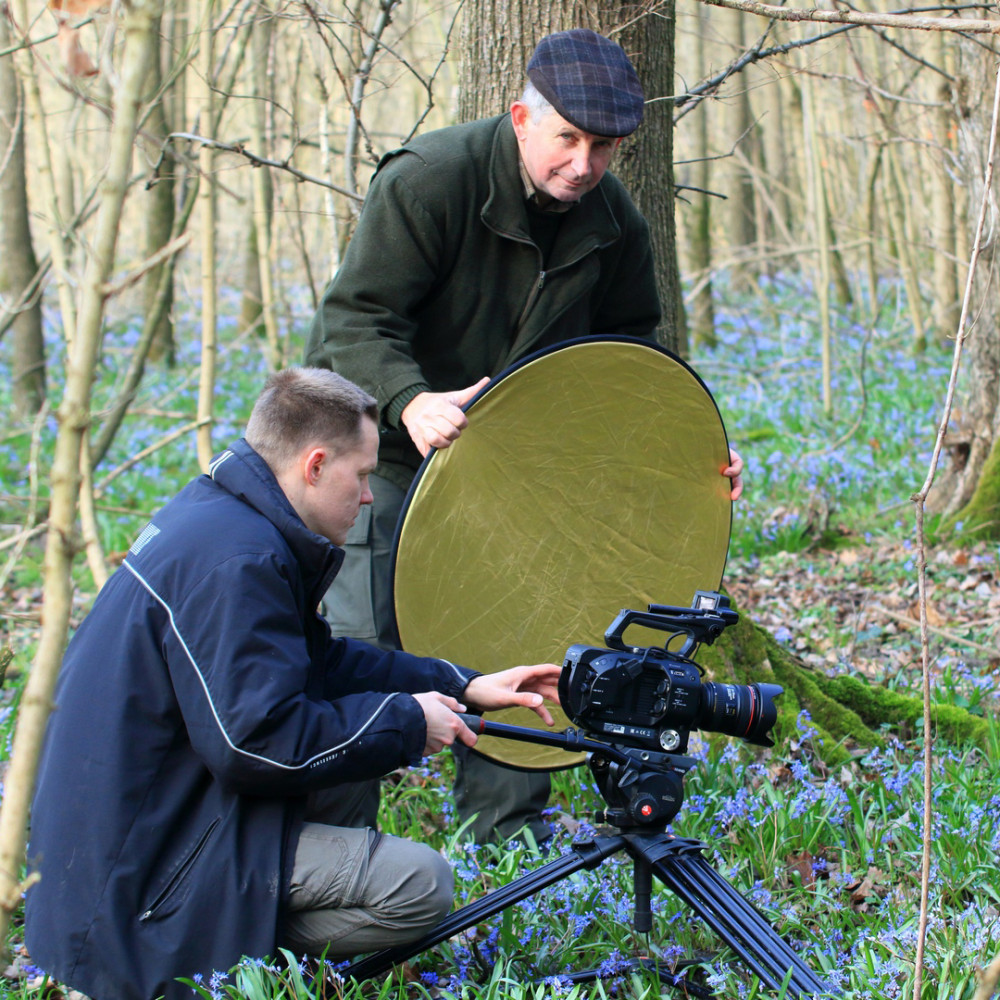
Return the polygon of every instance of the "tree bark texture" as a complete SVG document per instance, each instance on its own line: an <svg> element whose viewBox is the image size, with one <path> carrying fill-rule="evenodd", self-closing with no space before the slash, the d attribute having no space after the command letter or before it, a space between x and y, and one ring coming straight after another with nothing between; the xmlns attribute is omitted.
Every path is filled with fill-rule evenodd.
<svg viewBox="0 0 1000 1000"><path fill-rule="evenodd" d="M206 144L199 150L199 166L200 176L198 194L201 244L201 352L197 414L199 424L197 432L197 456L202 471L207 473L213 457L212 433L217 344L216 193L214 170L215 157L212 148ZM213 128L216 122L214 104L214 47L213 0L202 0L198 59L199 119L202 127Z"/></svg>
<svg viewBox="0 0 1000 1000"><path fill-rule="evenodd" d="M459 117L463 122L501 113L522 94L526 66L538 41L547 34L576 27L590 28L617 41L632 58L647 99L643 124L619 149L611 168L626 186L650 225L663 317L658 333L661 344L681 353L686 350L674 223L673 135L672 116L674 24L673 2L617 5L604 0L588 7L563 0L543 5L521 0L511 3L494 0L472 0L464 9L461 38L462 64L460 76Z"/></svg>
<svg viewBox="0 0 1000 1000"><path fill-rule="evenodd" d="M145 215L145 255L151 257L171 240L175 211L174 161L168 157L163 160L151 187L143 196L148 205ZM163 274L167 271L166 301L154 334L150 356L156 359L162 358L172 365L175 349L173 319L173 258L151 269L143 283L144 316L157 308L157 299ZM152 62L147 89L149 100L156 100L150 109L144 129L145 134L155 139L157 143L147 143L151 159L154 163L159 155L159 144L164 142L171 129L166 93L156 97L163 84L163 43ZM158 18L154 28L155 35L160 38L162 18Z"/></svg>
<svg viewBox="0 0 1000 1000"><path fill-rule="evenodd" d="M972 300L966 330L964 367L959 421L945 439L951 461L928 505L932 510L943 510L950 526L985 537L1000 538L1000 347L1000 297L997 290L997 241L1000 236L1000 210L997 203L1000 186L995 163L982 248L973 280ZM962 181L969 193L969 215L965 227L974 230L982 206L996 65L995 59L987 59L982 53L962 48L963 69L960 92L963 102L958 109L958 163Z"/></svg>
<svg viewBox="0 0 1000 1000"><path fill-rule="evenodd" d="M18 312L11 328L14 340L13 363L13 397L17 414L27 417L39 411L45 400L45 358L40 300L29 295L27 302L21 302L35 277L38 265L32 241L26 185L24 133L25 105L23 92L10 58L0 58L0 247L4 248L0 256L0 313L13 308ZM14 42L8 20L0 12L0 51Z"/></svg>
<svg viewBox="0 0 1000 1000"><path fill-rule="evenodd" d="M712 218L710 186L711 174L709 155L708 121L709 105L703 101L694 111L692 127L694 136L692 162L683 169L692 190L682 192L682 207L678 210L686 225L687 258L694 284L689 314L688 331L692 341L712 347L716 345L714 305L712 289L712 245L711 222ZM696 23L693 42L695 70L698 79L707 76L707 61L705 55L705 23L708 12L699 3L695 11Z"/></svg>
<svg viewBox="0 0 1000 1000"><path fill-rule="evenodd" d="M55 175L54 161L39 81L39 71L30 45L17 51L14 56L15 65L23 88L27 117L27 131L34 145L33 173L38 183L45 212L50 252L59 295L60 310L65 340L70 346L74 340L77 320L74 294L69 278L70 266L68 257ZM20 32L26 36L32 23L27 0L14 0L11 6Z"/></svg>

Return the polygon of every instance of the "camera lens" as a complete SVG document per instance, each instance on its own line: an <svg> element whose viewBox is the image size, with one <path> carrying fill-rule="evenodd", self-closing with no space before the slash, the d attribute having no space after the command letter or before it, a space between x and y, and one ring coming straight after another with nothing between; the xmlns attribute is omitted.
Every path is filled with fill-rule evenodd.
<svg viewBox="0 0 1000 1000"><path fill-rule="evenodd" d="M765 683L746 685L706 682L701 687L701 701L696 724L698 728L740 738L750 743L767 747L773 746L774 742L768 735L776 720L777 710L773 699L782 694L784 690L778 685Z"/></svg>

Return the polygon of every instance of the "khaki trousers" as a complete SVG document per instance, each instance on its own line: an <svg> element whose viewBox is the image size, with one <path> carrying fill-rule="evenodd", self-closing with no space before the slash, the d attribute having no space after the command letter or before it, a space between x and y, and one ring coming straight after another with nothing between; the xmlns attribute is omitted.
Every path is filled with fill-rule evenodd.
<svg viewBox="0 0 1000 1000"><path fill-rule="evenodd" d="M296 848L286 910L285 928L279 943L297 955L325 955L334 961L416 940L436 925L449 912L453 899L453 873L447 861L431 847L380 833L365 826L364 818L370 807L371 781L339 785L310 795L305 823Z"/></svg>
<svg viewBox="0 0 1000 1000"><path fill-rule="evenodd" d="M297 954L322 955L334 961L414 941L429 931L449 912L453 898L453 873L444 857L425 845L382 834L368 828L357 829L306 822L296 850L282 945Z"/></svg>

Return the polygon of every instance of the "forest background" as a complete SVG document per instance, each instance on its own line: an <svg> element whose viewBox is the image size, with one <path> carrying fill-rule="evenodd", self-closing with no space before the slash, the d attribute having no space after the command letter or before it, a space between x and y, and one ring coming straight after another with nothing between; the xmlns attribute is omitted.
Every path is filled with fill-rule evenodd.
<svg viewBox="0 0 1000 1000"><path fill-rule="evenodd" d="M620 149L616 165L651 224L665 311L660 341L691 360L717 398L731 439L748 461L748 495L736 508L727 584L744 611L740 634L712 669L755 680L775 674L788 689L779 747L765 760L706 745L702 776L690 779L686 834L716 838L726 872L820 963L841 996L987 996L998 970L978 976L1000 950L995 873L1000 757L995 726L1000 516L1000 303L993 276L997 215L992 176L999 18L993 5L955 4L889 13L848 8L802 11L741 0L615 5L448 3L123 3L110 9L81 0L43 6L13 0L0 16L0 399L0 487L5 726L14 737L0 820L0 905L16 951L25 823L40 736L65 640L146 518L239 431L267 371L299 360L304 330L347 242L376 159L416 132L503 110L518 93L526 57L544 32L581 23L616 37L635 59L649 99L644 127ZM566 902L589 930L574 944L541 931L530 949L509 929L455 946L452 965L482 964L483 989L515 989L514 958L554 977L575 947L610 962L637 947L610 901L591 896ZM440 822L448 775L399 780L403 820L473 866L472 894L530 862L515 850L487 873ZM728 995L756 990L662 900L656 934L710 955L701 976ZM572 837L590 794L568 772L557 792L553 821ZM31 992L42 981L22 953L8 971L15 988ZM774 828L766 849L756 830Z"/></svg>

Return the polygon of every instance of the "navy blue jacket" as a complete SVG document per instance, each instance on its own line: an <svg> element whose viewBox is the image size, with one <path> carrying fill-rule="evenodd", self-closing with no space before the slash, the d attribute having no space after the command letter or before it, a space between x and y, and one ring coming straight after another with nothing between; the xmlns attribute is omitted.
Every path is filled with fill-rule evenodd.
<svg viewBox="0 0 1000 1000"><path fill-rule="evenodd" d="M46 740L32 815L28 864L42 876L26 895L26 943L33 962L58 980L101 1000L191 996L176 978L227 970L243 956L275 955L284 901L307 792L340 783L376 777L421 760L426 734L422 710L410 694L434 689L458 697L475 673L439 660L383 651L352 639L334 638L316 608L342 560L343 552L307 529L289 504L265 462L242 439L162 509L133 544L122 567L110 579L68 647Z"/></svg>

